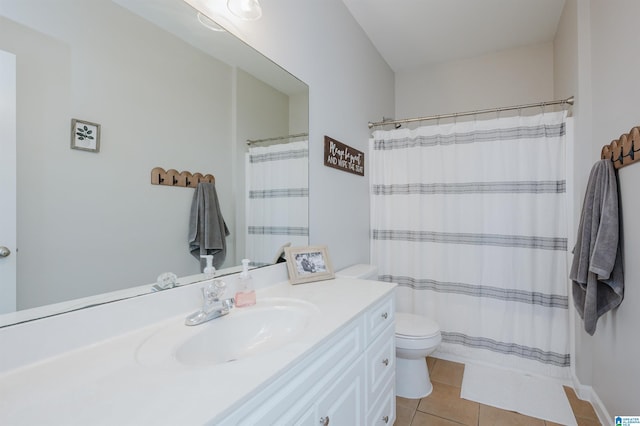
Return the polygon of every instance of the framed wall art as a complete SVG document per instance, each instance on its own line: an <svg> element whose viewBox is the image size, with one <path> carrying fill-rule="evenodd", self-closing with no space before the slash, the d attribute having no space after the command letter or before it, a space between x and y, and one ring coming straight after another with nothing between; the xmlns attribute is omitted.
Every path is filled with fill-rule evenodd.
<svg viewBox="0 0 640 426"><path fill-rule="evenodd" d="M71 124L71 148L91 152L99 152L100 148L100 124L90 122L76 119L72 119Z"/></svg>

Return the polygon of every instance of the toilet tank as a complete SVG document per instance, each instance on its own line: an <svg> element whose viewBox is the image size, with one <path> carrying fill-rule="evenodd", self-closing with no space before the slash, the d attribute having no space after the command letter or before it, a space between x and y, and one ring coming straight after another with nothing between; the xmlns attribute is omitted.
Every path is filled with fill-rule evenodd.
<svg viewBox="0 0 640 426"><path fill-rule="evenodd" d="M335 273L336 277L348 278L352 278L374 280L378 280L378 270L377 266L368 264L356 264L350 266Z"/></svg>

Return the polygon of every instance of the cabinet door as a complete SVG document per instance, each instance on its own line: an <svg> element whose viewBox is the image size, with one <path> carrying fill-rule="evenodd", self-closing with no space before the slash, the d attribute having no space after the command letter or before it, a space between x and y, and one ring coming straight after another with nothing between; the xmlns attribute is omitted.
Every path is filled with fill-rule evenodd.
<svg viewBox="0 0 640 426"><path fill-rule="evenodd" d="M396 416L395 397L395 374L389 378L389 379L380 392L378 399L374 402L370 402L370 412L369 412L366 424L369 426L390 426L394 424Z"/></svg>
<svg viewBox="0 0 640 426"><path fill-rule="evenodd" d="M365 372L364 363L364 357L360 356L354 363L353 366L321 395L317 405L315 425L346 426L360 425L364 423L364 376Z"/></svg>
<svg viewBox="0 0 640 426"><path fill-rule="evenodd" d="M321 424L319 419L316 413L316 405L314 405L304 412L304 413L294 424L294 426L317 426Z"/></svg>
<svg viewBox="0 0 640 426"><path fill-rule="evenodd" d="M242 407L223 419L219 419L215 424L222 426L237 426L310 424L314 426L319 425L315 413L318 400L326 391L330 387L352 368L358 359L362 357L364 336L364 321L355 321L315 351L302 362L279 378ZM312 423L302 422L307 418L313 419Z"/></svg>

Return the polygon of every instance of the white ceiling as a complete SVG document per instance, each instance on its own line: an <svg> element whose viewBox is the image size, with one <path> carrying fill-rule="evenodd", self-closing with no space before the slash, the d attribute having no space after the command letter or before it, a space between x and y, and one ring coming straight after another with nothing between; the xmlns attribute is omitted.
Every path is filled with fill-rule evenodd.
<svg viewBox="0 0 640 426"><path fill-rule="evenodd" d="M515 47L553 41L565 0L342 0L391 68L395 71L412 69L425 65L472 57Z"/></svg>

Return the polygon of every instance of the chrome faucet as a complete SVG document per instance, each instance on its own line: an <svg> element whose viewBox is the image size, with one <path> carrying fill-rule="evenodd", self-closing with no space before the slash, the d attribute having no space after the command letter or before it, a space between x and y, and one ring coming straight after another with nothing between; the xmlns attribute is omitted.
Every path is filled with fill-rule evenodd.
<svg viewBox="0 0 640 426"><path fill-rule="evenodd" d="M203 296L203 305L201 309L186 317L185 324L189 326L193 326L201 324L208 321L228 314L234 305L234 299L230 298L222 300L219 299L224 293L226 289L226 286L224 282L220 280L216 280L201 289Z"/></svg>

